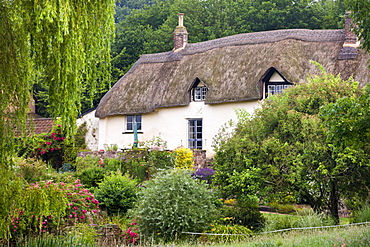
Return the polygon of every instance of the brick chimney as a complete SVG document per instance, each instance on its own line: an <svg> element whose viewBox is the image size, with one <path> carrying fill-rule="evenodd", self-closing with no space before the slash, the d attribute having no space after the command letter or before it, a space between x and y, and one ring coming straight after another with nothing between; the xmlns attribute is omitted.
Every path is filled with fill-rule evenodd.
<svg viewBox="0 0 370 247"><path fill-rule="evenodd" d="M184 15L185 14L181 13L178 15L179 19L179 25L175 28L174 33L174 50L185 48L186 45L188 41L188 33L186 29L183 25L183 19Z"/></svg>
<svg viewBox="0 0 370 247"><path fill-rule="evenodd" d="M349 18L350 12L345 13L345 40L343 44L343 46L339 53L338 58L339 59L341 60L346 59L356 59L357 57L357 47L359 47L359 42L356 35L355 34L352 30L354 26L351 18Z"/></svg>

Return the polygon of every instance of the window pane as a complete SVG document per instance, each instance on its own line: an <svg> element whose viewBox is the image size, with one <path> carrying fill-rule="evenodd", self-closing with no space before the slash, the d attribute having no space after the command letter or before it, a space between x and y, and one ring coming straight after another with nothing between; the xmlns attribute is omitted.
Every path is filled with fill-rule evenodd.
<svg viewBox="0 0 370 247"><path fill-rule="evenodd" d="M271 95L275 94L275 85L268 85L268 94L273 94Z"/></svg>
<svg viewBox="0 0 370 247"><path fill-rule="evenodd" d="M198 131L197 135L197 139L201 139L202 137L202 133L201 132L199 133Z"/></svg>
<svg viewBox="0 0 370 247"><path fill-rule="evenodd" d="M127 115L127 122L133 122L133 116L131 115Z"/></svg>
<svg viewBox="0 0 370 247"><path fill-rule="evenodd" d="M141 115L137 115L135 116L135 120L137 123L141 123L142 122L141 118L142 120L142 116Z"/></svg>
<svg viewBox="0 0 370 247"><path fill-rule="evenodd" d="M189 148L195 148L194 145L194 141L189 141Z"/></svg>
<svg viewBox="0 0 370 247"><path fill-rule="evenodd" d="M196 148L198 149L202 149L202 141L201 140L199 141L198 139Z"/></svg>
<svg viewBox="0 0 370 247"><path fill-rule="evenodd" d="M133 124L131 123L127 123L127 130L133 130Z"/></svg>
<svg viewBox="0 0 370 247"><path fill-rule="evenodd" d="M137 130L141 130L141 123L137 123Z"/></svg>

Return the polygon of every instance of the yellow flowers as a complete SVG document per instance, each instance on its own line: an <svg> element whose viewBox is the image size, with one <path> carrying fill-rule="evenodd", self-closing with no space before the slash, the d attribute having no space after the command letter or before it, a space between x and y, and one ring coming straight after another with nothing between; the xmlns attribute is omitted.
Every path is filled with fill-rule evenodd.
<svg viewBox="0 0 370 247"><path fill-rule="evenodd" d="M175 167L181 169L192 169L193 167L194 162L193 157L193 153L190 149L182 147L174 150L175 154L176 154L175 163Z"/></svg>

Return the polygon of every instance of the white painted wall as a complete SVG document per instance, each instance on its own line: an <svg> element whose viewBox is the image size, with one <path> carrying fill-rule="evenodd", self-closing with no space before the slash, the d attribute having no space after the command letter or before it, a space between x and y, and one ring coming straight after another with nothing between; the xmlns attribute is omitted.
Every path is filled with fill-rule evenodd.
<svg viewBox="0 0 370 247"><path fill-rule="evenodd" d="M235 112L236 108L245 108L248 112L252 114L256 108L260 107L260 101L247 102L229 103L213 105L205 105L204 102L191 102L188 106L167 108L157 108L154 112L142 115L142 133L138 133L139 142L151 140L155 137L160 137L167 142L168 149L174 149L180 146L188 147L188 119L199 118L203 118L203 149L207 151L207 157L212 157L214 154L212 147L213 138L219 131L222 126L230 120L237 120ZM117 144L119 148L124 148L131 147L134 141L134 133L122 134L125 132L126 116L111 116L99 120L99 139L98 149L106 149L107 145Z"/></svg>
<svg viewBox="0 0 370 247"><path fill-rule="evenodd" d="M88 131L86 134L85 139L88 149L95 151L98 149L98 145L99 127L99 118L95 118L95 110L94 110L90 112L78 118L77 117L76 123L77 121L77 126L79 126L85 122L86 122Z"/></svg>

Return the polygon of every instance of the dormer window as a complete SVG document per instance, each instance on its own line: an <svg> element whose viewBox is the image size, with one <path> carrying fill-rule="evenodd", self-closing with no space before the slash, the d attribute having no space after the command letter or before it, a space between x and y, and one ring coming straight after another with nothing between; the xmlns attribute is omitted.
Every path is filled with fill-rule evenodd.
<svg viewBox="0 0 370 247"><path fill-rule="evenodd" d="M191 91L191 97L192 101L204 101L208 90L207 86L197 77L194 82Z"/></svg>
<svg viewBox="0 0 370 247"><path fill-rule="evenodd" d="M286 80L275 68L271 67L266 73L262 80L264 84L264 98L268 98L269 95L280 94L285 89L290 87L294 85L294 84Z"/></svg>

